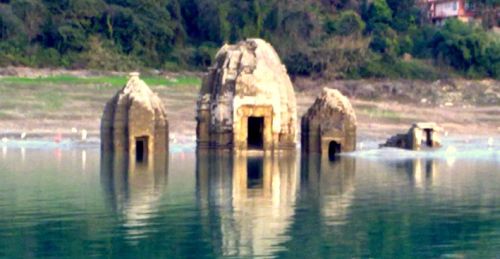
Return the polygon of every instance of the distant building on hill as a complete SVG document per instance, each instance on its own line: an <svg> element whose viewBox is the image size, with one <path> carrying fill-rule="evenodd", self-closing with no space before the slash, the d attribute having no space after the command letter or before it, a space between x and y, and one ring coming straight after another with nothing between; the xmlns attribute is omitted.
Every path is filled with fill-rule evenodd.
<svg viewBox="0 0 500 259"><path fill-rule="evenodd" d="M446 19L455 18L465 22L469 22L474 20L475 14L475 6L474 1L468 0L420 0L420 4L427 14L428 19L436 24L442 24Z"/></svg>

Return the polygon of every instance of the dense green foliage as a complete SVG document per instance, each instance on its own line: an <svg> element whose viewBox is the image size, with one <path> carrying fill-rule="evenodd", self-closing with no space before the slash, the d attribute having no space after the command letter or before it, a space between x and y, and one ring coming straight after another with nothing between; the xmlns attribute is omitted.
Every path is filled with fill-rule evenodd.
<svg viewBox="0 0 500 259"><path fill-rule="evenodd" d="M59 67L122 70L146 67L171 70L186 69L198 69L210 65L219 46L226 42L233 42L250 37L259 37L270 41L280 53L292 75L311 75L330 78L383 77L428 77L439 72L454 69L457 73L473 77L500 77L500 47L499 36L485 31L482 27L451 20L443 27L435 27L427 23L415 0L243 0L24 0L0 0L0 65L23 65L39 67ZM478 8L486 16L500 4L498 0L482 0L477 2ZM486 18L487 26L491 26L491 21ZM431 66L442 69L425 68Z"/></svg>

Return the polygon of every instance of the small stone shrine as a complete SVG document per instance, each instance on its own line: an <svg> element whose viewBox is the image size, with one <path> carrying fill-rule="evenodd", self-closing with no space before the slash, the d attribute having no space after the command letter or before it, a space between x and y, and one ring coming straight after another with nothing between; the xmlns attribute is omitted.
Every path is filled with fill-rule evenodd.
<svg viewBox="0 0 500 259"><path fill-rule="evenodd" d="M413 150L420 150L424 148L437 148L441 147L440 133L442 132L442 128L433 122L420 122L412 125L412 126L406 134L397 134L388 139L381 147L393 147L406 149Z"/></svg>
<svg viewBox="0 0 500 259"><path fill-rule="evenodd" d="M355 150L356 146L356 127L357 122L355 113L348 99L337 90L335 89L324 88L313 104L302 118L301 123L301 137L302 151L305 153L319 153L326 155L332 158L337 154L341 152L350 152Z"/></svg>
<svg viewBox="0 0 500 259"><path fill-rule="evenodd" d="M140 163L152 160L154 152L168 152L168 124L166 111L162 102L158 96L139 78L139 73L134 72L130 74L130 78L124 87L106 104L101 121L101 150L104 152L128 152L130 161L134 161Z"/></svg>

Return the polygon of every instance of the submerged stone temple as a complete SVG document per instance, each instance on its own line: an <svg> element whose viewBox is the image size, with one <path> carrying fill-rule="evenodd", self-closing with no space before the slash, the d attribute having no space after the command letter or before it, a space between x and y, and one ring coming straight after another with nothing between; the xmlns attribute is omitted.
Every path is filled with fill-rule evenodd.
<svg viewBox="0 0 500 259"><path fill-rule="evenodd" d="M166 111L161 100L139 77L139 73L131 73L129 79L124 88L117 92L113 98L106 104L101 121L101 150L104 152L128 152L130 161L141 162L147 162L153 159L153 152L166 152L168 149L168 124Z"/></svg>
<svg viewBox="0 0 500 259"><path fill-rule="evenodd" d="M397 134L388 139L381 147L392 147L408 149L413 150L419 150L423 148L437 148L441 147L440 133L442 132L442 128L435 123L431 122L420 122L412 125L412 126L406 134Z"/></svg>
<svg viewBox="0 0 500 259"><path fill-rule="evenodd" d="M273 47L268 43L260 39L249 39L233 45L224 45L217 53L214 66L210 68L208 73L204 78L197 105L197 143L198 149L228 149L237 150L258 149L262 150L295 149L296 145L296 128L297 120L296 101L293 86L285 68Z"/></svg>
<svg viewBox="0 0 500 259"><path fill-rule="evenodd" d="M302 118L301 123L301 144L303 153L320 153L328 156L332 158L337 154L341 152L350 152L355 150L356 146L356 127L357 122L355 113L348 99L337 90L334 89L324 88L313 104Z"/></svg>

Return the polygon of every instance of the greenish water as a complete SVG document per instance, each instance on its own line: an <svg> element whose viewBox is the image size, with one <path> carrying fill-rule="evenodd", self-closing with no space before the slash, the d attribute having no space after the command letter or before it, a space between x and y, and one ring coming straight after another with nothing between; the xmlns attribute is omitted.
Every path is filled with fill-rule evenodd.
<svg viewBox="0 0 500 259"><path fill-rule="evenodd" d="M197 155L192 151L176 151L166 160L156 160L154 165L132 167L118 160L101 159L97 148L21 147L4 147L0 150L0 257L15 258L46 257L181 258L254 257L306 258L500 258L500 151L497 147L449 154L445 152L428 154L390 150L365 151L330 162L314 156L306 158L294 153L265 157L254 156L248 157L224 155Z"/></svg>

